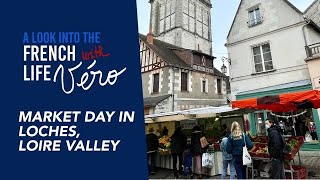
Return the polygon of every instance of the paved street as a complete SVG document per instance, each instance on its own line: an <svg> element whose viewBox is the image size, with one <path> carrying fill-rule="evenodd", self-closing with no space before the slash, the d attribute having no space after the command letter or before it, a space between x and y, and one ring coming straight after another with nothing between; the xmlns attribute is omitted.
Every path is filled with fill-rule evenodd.
<svg viewBox="0 0 320 180"><path fill-rule="evenodd" d="M316 176L314 177L307 177L310 179L320 179L320 151L301 151L300 153L301 161L302 165L305 165L308 169L309 173L310 171L314 171L316 174ZM174 179L173 172L170 170L165 169L161 169L154 175L148 177L151 179ZM294 160L294 164L299 164L298 156L296 156ZM218 176L211 177L208 179L220 179L220 175Z"/></svg>

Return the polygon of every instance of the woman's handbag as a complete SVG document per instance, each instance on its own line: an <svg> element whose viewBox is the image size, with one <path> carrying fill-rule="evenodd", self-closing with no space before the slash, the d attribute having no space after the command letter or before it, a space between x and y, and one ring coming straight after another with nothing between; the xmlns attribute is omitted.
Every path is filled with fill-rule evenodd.
<svg viewBox="0 0 320 180"><path fill-rule="evenodd" d="M243 148L243 165L248 165L252 164L252 160L250 155L247 149L245 138L246 138L244 133L243 132L243 137L245 145Z"/></svg>
<svg viewBox="0 0 320 180"><path fill-rule="evenodd" d="M204 148L209 145L209 143L206 138L207 137L202 136L204 137L200 138L201 147Z"/></svg>

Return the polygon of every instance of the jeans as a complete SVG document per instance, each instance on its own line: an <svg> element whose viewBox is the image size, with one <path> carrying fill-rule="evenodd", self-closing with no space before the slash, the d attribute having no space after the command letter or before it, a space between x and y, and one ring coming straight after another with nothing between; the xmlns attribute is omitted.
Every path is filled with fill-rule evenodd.
<svg viewBox="0 0 320 180"><path fill-rule="evenodd" d="M234 166L232 162L232 160L223 160L223 167L222 172L221 179L226 179L227 172L228 166L229 164L230 172L230 179L235 179L235 171Z"/></svg>
<svg viewBox="0 0 320 180"><path fill-rule="evenodd" d="M179 165L178 167L180 168L178 168L180 172L182 172L183 158L183 153L174 153L172 154L173 160L173 170L175 175L178 175L177 168L177 159L179 159Z"/></svg>
<svg viewBox="0 0 320 180"><path fill-rule="evenodd" d="M271 161L272 165L271 168L272 166L271 173L271 178L276 179L286 179L284 171L284 161L281 159L272 158Z"/></svg>
<svg viewBox="0 0 320 180"><path fill-rule="evenodd" d="M155 161L157 152L151 152L153 153L148 153L147 155L149 167L149 172L151 173L155 173ZM149 158L150 160L150 165L149 162Z"/></svg>
<svg viewBox="0 0 320 180"><path fill-rule="evenodd" d="M232 162L235 168L237 175L237 179L246 179L246 167L247 166L243 165L242 155L233 155L233 157Z"/></svg>

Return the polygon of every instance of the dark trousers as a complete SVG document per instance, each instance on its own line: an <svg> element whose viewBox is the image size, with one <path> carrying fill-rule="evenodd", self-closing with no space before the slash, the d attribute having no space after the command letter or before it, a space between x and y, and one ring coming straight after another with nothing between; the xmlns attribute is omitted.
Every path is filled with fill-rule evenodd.
<svg viewBox="0 0 320 180"><path fill-rule="evenodd" d="M312 140L318 140L318 137L316 132L311 132L310 135L312 136Z"/></svg>
<svg viewBox="0 0 320 180"><path fill-rule="evenodd" d="M243 165L242 155L233 155L233 157L232 161L234 165L236 171L237 177L237 179L246 179L246 166Z"/></svg>
<svg viewBox="0 0 320 180"><path fill-rule="evenodd" d="M271 178L276 179L286 179L284 171L284 161L281 159L272 158L271 161L272 168L271 169Z"/></svg>
<svg viewBox="0 0 320 180"><path fill-rule="evenodd" d="M151 173L155 173L155 166L156 152L151 152L153 153L148 153L147 155L149 167L149 172ZM149 161L150 159L150 163L149 165Z"/></svg>
<svg viewBox="0 0 320 180"><path fill-rule="evenodd" d="M177 160L179 160L179 165L178 167L180 168L178 168L180 172L182 172L183 158L183 153L172 153L173 161L173 166L174 174L177 175L178 175L177 166Z"/></svg>

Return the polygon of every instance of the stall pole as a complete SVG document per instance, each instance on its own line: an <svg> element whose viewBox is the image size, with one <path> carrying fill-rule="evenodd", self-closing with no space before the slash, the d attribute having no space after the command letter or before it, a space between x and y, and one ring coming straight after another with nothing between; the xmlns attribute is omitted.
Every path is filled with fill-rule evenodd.
<svg viewBox="0 0 320 180"><path fill-rule="evenodd" d="M293 115L293 111L291 111L291 114L293 122L294 133L296 137L296 130L295 125L296 121L294 116ZM300 151L299 149L298 152L299 165L301 165Z"/></svg>

